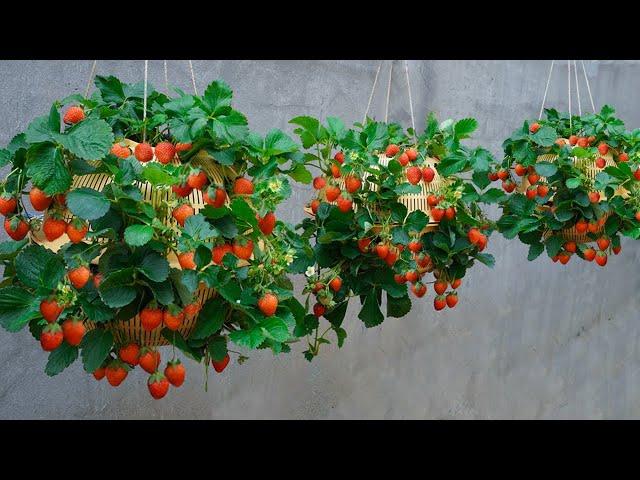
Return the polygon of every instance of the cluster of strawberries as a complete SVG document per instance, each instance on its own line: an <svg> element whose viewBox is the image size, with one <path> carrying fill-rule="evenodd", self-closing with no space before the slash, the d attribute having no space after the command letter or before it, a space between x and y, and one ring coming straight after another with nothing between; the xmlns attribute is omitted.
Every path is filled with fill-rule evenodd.
<svg viewBox="0 0 640 480"><path fill-rule="evenodd" d="M328 202L336 202L336 206L341 212L346 213L352 210L353 202L352 195L359 191L362 186L362 180L353 174L347 175L344 179L344 187L346 191L342 191L336 179L341 178L342 174L340 167L344 162L344 152L337 152L334 157L335 163L330 164L331 173L331 177L326 178L323 176L315 177L313 181L313 186L319 193L323 191L325 197ZM321 202L319 198L312 200L309 206L313 213L316 214Z"/></svg>
<svg viewBox="0 0 640 480"><path fill-rule="evenodd" d="M313 314L318 318L324 315L327 309L327 307L333 305L333 297L334 293L338 293L342 289L343 281L339 276L332 272L329 275L321 279L317 277L314 281L310 279L310 285L307 287L316 298L316 302L313 307Z"/></svg>
<svg viewBox="0 0 640 480"><path fill-rule="evenodd" d="M177 153L190 150L192 147L192 143L178 143L174 146L171 142L163 141L156 144L155 149L150 143L144 142L140 143L135 146L133 153L136 159L142 163L151 162L154 158L160 163L165 165L171 163L175 158ZM124 143L117 143L112 146L111 153L117 157L125 159L132 155L131 148Z"/></svg>
<svg viewBox="0 0 640 480"><path fill-rule="evenodd" d="M409 148L402 151L398 145L390 144L385 148L385 155L389 158L395 158L403 167L407 167L405 170L407 181L413 185L417 185L420 181L424 181L427 184L433 181L436 173L434 168L426 163L422 168L416 165L406 166L417 161L418 157L418 151L414 148Z"/></svg>
<svg viewBox="0 0 640 480"><path fill-rule="evenodd" d="M598 265L604 267L607 263L608 258L607 251L609 250L617 256L621 251L621 245L612 247L610 239L604 236L596 240L599 251L590 246L582 246L581 249L584 260L591 262L595 259ZM554 263L560 261L561 264L566 265L570 260L572 255L577 252L579 247L576 241L571 240L565 242L561 251L551 259ZM592 225L583 220L576 222L576 230L581 234L586 232L585 226L590 229Z"/></svg>

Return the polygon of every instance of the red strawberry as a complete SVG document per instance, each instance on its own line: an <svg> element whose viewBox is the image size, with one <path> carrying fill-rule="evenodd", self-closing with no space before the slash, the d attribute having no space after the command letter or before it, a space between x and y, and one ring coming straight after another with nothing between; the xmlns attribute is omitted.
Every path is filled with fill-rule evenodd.
<svg viewBox="0 0 640 480"><path fill-rule="evenodd" d="M212 260L214 264L221 265L224 257L228 253L233 254L233 247L229 244L218 245L213 247L212 252Z"/></svg>
<svg viewBox="0 0 640 480"><path fill-rule="evenodd" d="M344 153L342 152L337 152L334 156L334 158L338 163L343 164L344 162Z"/></svg>
<svg viewBox="0 0 640 480"><path fill-rule="evenodd" d="M406 281L413 283L415 283L418 281L419 277L419 276L418 272L414 271L407 271L404 276Z"/></svg>
<svg viewBox="0 0 640 480"><path fill-rule="evenodd" d="M190 143L177 143L175 147L176 152L181 152L190 150L192 148L192 144Z"/></svg>
<svg viewBox="0 0 640 480"><path fill-rule="evenodd" d="M38 188L34 186L30 191L29 194L30 201L35 211L43 211L47 209L51 205L53 198L46 195L43 191Z"/></svg>
<svg viewBox="0 0 640 480"><path fill-rule="evenodd" d="M153 150L150 144L146 143L139 143L134 149L134 154L137 159L141 162L145 163L151 161L154 155Z"/></svg>
<svg viewBox="0 0 640 480"><path fill-rule="evenodd" d="M346 177L345 182L346 190L351 194L355 193L356 192L361 188L362 184L361 180L353 175L350 175Z"/></svg>
<svg viewBox="0 0 640 480"><path fill-rule="evenodd" d="M6 216L12 213L16 210L17 204L15 197L13 197L9 194L5 193L0 196L0 213L5 216Z"/></svg>
<svg viewBox="0 0 640 480"><path fill-rule="evenodd" d="M447 290L448 284L445 280L439 279L434 284L434 288L435 292L439 295L441 295Z"/></svg>
<svg viewBox="0 0 640 480"><path fill-rule="evenodd" d="M546 197L549 192L549 188L548 186L544 184L540 184L537 188L537 195L542 198Z"/></svg>
<svg viewBox="0 0 640 480"><path fill-rule="evenodd" d="M273 212L269 212L263 217L257 216L258 226L261 232L265 235L270 235L273 231L275 227L276 221L276 217Z"/></svg>
<svg viewBox="0 0 640 480"><path fill-rule="evenodd" d="M597 232L599 228L598 223L594 221L588 223L588 231L591 233L597 233Z"/></svg>
<svg viewBox="0 0 640 480"><path fill-rule="evenodd" d="M67 275L72 285L77 289L82 289L88 282L90 278L91 274L90 269L86 266L83 265L68 271Z"/></svg>
<svg viewBox="0 0 640 480"><path fill-rule="evenodd" d="M447 306L445 296L441 295L439 295L434 298L434 308L437 312L438 311L442 310Z"/></svg>
<svg viewBox="0 0 640 480"><path fill-rule="evenodd" d="M227 353L224 358L222 360L218 361L212 360L212 365L214 369L217 373L221 373L226 367L230 361L230 357Z"/></svg>
<svg viewBox="0 0 640 480"><path fill-rule="evenodd" d="M159 351L146 347L144 347L141 351L139 358L139 365L148 373L154 373L158 368L160 364L161 360L161 356Z"/></svg>
<svg viewBox="0 0 640 480"><path fill-rule="evenodd" d="M407 281L406 276L402 274L394 274L394 279L396 283L401 284L405 284Z"/></svg>
<svg viewBox="0 0 640 480"><path fill-rule="evenodd" d="M497 172L498 179L503 180L503 181L508 179L509 177L509 173L507 170L503 169L502 169Z"/></svg>
<svg viewBox="0 0 640 480"><path fill-rule="evenodd" d="M605 155L607 154L609 150L609 146L605 143L600 143L598 146L598 150L601 155Z"/></svg>
<svg viewBox="0 0 640 480"><path fill-rule="evenodd" d="M491 172L487 174L489 175L488 176L489 180L493 182L498 180L499 178L499 176L497 172Z"/></svg>
<svg viewBox="0 0 640 480"><path fill-rule="evenodd" d="M98 381L102 380L105 376L106 372L106 368L104 367L100 367L94 371L93 374L94 378Z"/></svg>
<svg viewBox="0 0 640 480"><path fill-rule="evenodd" d="M44 234L48 241L53 241L57 239L62 236L65 232L67 228L67 223L61 218L57 218L52 216L48 216L44 221L42 225L42 230Z"/></svg>
<svg viewBox="0 0 640 480"><path fill-rule="evenodd" d="M243 260L248 260L252 257L254 245L252 240L248 240L245 242L243 242L236 240L233 244L232 248L235 255L239 258Z"/></svg>
<svg viewBox="0 0 640 480"><path fill-rule="evenodd" d="M422 179L425 183L429 183L432 182L435 176L435 172L433 168L429 167L424 167L422 170Z"/></svg>
<svg viewBox="0 0 640 480"><path fill-rule="evenodd" d="M451 282L451 287L454 289L456 289L460 287L462 282L462 280L460 279L456 279Z"/></svg>
<svg viewBox="0 0 640 480"><path fill-rule="evenodd" d="M581 234L587 233L586 232L588 228L588 223L585 219L581 219L576 222L575 227L577 232Z"/></svg>
<svg viewBox="0 0 640 480"><path fill-rule="evenodd" d="M576 135L571 135L569 138L569 143L571 146L575 146L577 144L578 138Z"/></svg>
<svg viewBox="0 0 640 480"><path fill-rule="evenodd" d="M331 172L333 177L335 178L339 178L341 176L341 172L339 166L332 164L330 167Z"/></svg>
<svg viewBox="0 0 640 480"><path fill-rule="evenodd" d="M326 311L326 307L323 304L319 303L315 303L313 307L313 313L316 317L321 318L319 317L323 316Z"/></svg>
<svg viewBox="0 0 640 480"><path fill-rule="evenodd" d="M596 167L602 169L606 166L606 161L604 158L600 157L598 157L595 162Z"/></svg>
<svg viewBox="0 0 640 480"><path fill-rule="evenodd" d="M415 185L419 183L422 177L422 173L420 168L416 166L411 166L406 169L406 175L408 182L412 184L413 185Z"/></svg>
<svg viewBox="0 0 640 480"><path fill-rule="evenodd" d="M160 399L164 397L167 393L170 385L166 377L161 372L156 372L151 375L147 383L148 389L151 395L155 399Z"/></svg>
<svg viewBox="0 0 640 480"><path fill-rule="evenodd" d="M72 243L76 244L81 242L85 237L88 230L88 225L81 222L70 222L66 227L66 232L68 236Z"/></svg>
<svg viewBox="0 0 640 480"><path fill-rule="evenodd" d="M454 207L448 207L445 211L445 218L450 221L454 219L456 214L456 211Z"/></svg>
<svg viewBox="0 0 640 480"><path fill-rule="evenodd" d="M619 245L614 247L613 246L612 250L615 255L618 255L621 251L621 246Z"/></svg>
<svg viewBox="0 0 640 480"><path fill-rule="evenodd" d="M103 275L100 273L96 273L93 277L93 283L96 289L98 289L103 279Z"/></svg>
<svg viewBox="0 0 640 480"><path fill-rule="evenodd" d="M157 144L155 148L155 154L156 158L160 163L165 164L169 164L174 158L176 153L176 149L172 143L168 142L162 142Z"/></svg>
<svg viewBox="0 0 640 480"><path fill-rule="evenodd" d="M596 191L597 192L589 192L588 196L591 203L598 203L600 199L600 193Z"/></svg>
<svg viewBox="0 0 640 480"><path fill-rule="evenodd" d="M607 262L607 254L601 251L599 252L598 252L595 258L596 262L599 266L605 266Z"/></svg>
<svg viewBox="0 0 640 480"><path fill-rule="evenodd" d="M592 248L588 248L583 251L583 255L586 261L593 261L596 256L596 252L595 249Z"/></svg>
<svg viewBox="0 0 640 480"><path fill-rule="evenodd" d="M177 360L169 361L164 371L164 374L167 379L169 383L175 387L180 387L184 383L186 374L185 368L178 358Z"/></svg>
<svg viewBox="0 0 640 480"><path fill-rule="evenodd" d="M539 181L540 177L537 173L532 173L527 176L527 179L531 185L535 184Z"/></svg>
<svg viewBox="0 0 640 480"><path fill-rule="evenodd" d="M399 153L400 149L398 146L399 145L392 144L388 145L385 151L385 155L388 157L393 157Z"/></svg>
<svg viewBox="0 0 640 480"><path fill-rule="evenodd" d="M366 253L371 242L371 238L362 238L357 241L359 251L362 253Z"/></svg>
<svg viewBox="0 0 640 480"><path fill-rule="evenodd" d="M384 260L386 264L390 267L394 265L397 260L399 255L397 251L395 250L390 250Z"/></svg>
<svg viewBox="0 0 640 480"><path fill-rule="evenodd" d="M445 214L445 209L437 208L439 207L435 207L431 209L431 216L435 222L440 222L444 216Z"/></svg>
<svg viewBox="0 0 640 480"><path fill-rule="evenodd" d="M203 199L207 204L212 206L215 208L219 208L223 206L227 198L226 192L223 188L219 187L211 187L203 193Z"/></svg>
<svg viewBox="0 0 640 480"><path fill-rule="evenodd" d="M320 205L320 201L318 199L314 199L310 204L310 207L313 213L313 214L317 214L318 209Z"/></svg>
<svg viewBox="0 0 640 480"><path fill-rule="evenodd" d="M174 209L172 213L172 217L177 221L180 226L184 227L185 222L187 218L195 214L194 209L190 205L186 204L181 204Z"/></svg>
<svg viewBox="0 0 640 480"><path fill-rule="evenodd" d="M426 293L427 291L427 287L426 285L419 282L417 283L416 283L411 286L411 290L415 296L419 298L423 297Z"/></svg>
<svg viewBox="0 0 640 480"><path fill-rule="evenodd" d="M179 329L183 322L185 314L182 310L177 313L171 313L169 309L168 309L163 312L163 324L170 330L175 331Z"/></svg>
<svg viewBox="0 0 640 480"><path fill-rule="evenodd" d="M601 237L597 239L597 244L600 249L600 250L604 251L605 250L609 247L610 243L610 241L609 239L604 237Z"/></svg>
<svg viewBox="0 0 640 480"><path fill-rule="evenodd" d="M618 159L619 162L627 162L629 158L628 154L624 152L623 152L619 154Z"/></svg>
<svg viewBox="0 0 640 480"><path fill-rule="evenodd" d="M537 188L534 184L533 186L529 186L526 190L526 197L531 200L533 200L537 195Z"/></svg>
<svg viewBox="0 0 640 480"><path fill-rule="evenodd" d="M40 312L43 317L47 322L52 323L56 321L64 309L64 307L58 304L56 299L54 297L42 300L40 304Z"/></svg>
<svg viewBox="0 0 640 480"><path fill-rule="evenodd" d="M197 266L194 260L194 254L193 250L188 252L177 253L177 258L180 265L183 270L193 270L197 268Z"/></svg>
<svg viewBox="0 0 640 480"><path fill-rule="evenodd" d="M521 164L516 164L514 168L514 172L517 173L515 174L521 177L524 176L527 171L526 167L525 167Z"/></svg>
<svg viewBox="0 0 640 480"><path fill-rule="evenodd" d="M576 253L577 249L577 245L575 241L569 241L564 244L564 249L568 252L572 253Z"/></svg>
<svg viewBox="0 0 640 480"><path fill-rule="evenodd" d="M201 170L194 170L187 178L187 185L194 189L201 190L208 183L208 179L205 172Z"/></svg>
<svg viewBox="0 0 640 480"><path fill-rule="evenodd" d="M110 151L112 154L119 158L125 159L131 156L131 151L129 147L121 145L117 143L112 146L112 147Z"/></svg>
<svg viewBox="0 0 640 480"><path fill-rule="evenodd" d="M117 387L124 381L128 374L128 371L121 362L117 361L113 361L106 367L105 371L107 380L111 386Z"/></svg>
<svg viewBox="0 0 640 480"><path fill-rule="evenodd" d="M156 308L147 306L139 314L140 318L140 322L144 330L148 331L152 331L156 328L162 324L163 316L163 312L160 308Z"/></svg>
<svg viewBox="0 0 640 480"><path fill-rule="evenodd" d="M446 297L446 303L449 308L454 308L458 302L458 297L456 293L452 292L453 293L449 293Z"/></svg>
<svg viewBox="0 0 640 480"><path fill-rule="evenodd" d="M639 168L635 170L633 174L635 179L638 180L640 180L640 168Z"/></svg>
<svg viewBox="0 0 640 480"><path fill-rule="evenodd" d="M185 316L191 318L198 314L201 309L201 304L196 302L186 305L183 310L185 314Z"/></svg>
<svg viewBox="0 0 640 480"><path fill-rule="evenodd" d="M634 216L635 216L635 219L640 222L640 211L637 211Z"/></svg>
<svg viewBox="0 0 640 480"><path fill-rule="evenodd" d="M326 181L324 177L318 176L320 177L315 177L313 181L313 185L314 189L319 190L323 189L326 185Z"/></svg>
<svg viewBox="0 0 640 480"><path fill-rule="evenodd" d="M121 360L126 363L132 367L136 366L139 362L140 352L140 348L138 344L134 343L129 343L119 348L118 355Z"/></svg>
<svg viewBox="0 0 640 480"><path fill-rule="evenodd" d="M58 348L61 344L63 340L63 333L62 329L60 325L56 323L51 323L44 328L41 333L40 338L40 342L42 347L44 351L52 351Z"/></svg>
<svg viewBox="0 0 640 480"><path fill-rule="evenodd" d="M404 153L406 154L409 160L409 161L414 162L418 157L418 153L416 149L414 148L408 148L410 149L406 149Z"/></svg>
<svg viewBox="0 0 640 480"><path fill-rule="evenodd" d="M529 129L531 133L535 133L539 130L540 126L540 124L536 122L532 124L531 124Z"/></svg>
<svg viewBox="0 0 640 480"><path fill-rule="evenodd" d="M337 200L337 206L339 210L343 213L346 213L352 210L352 200L349 198L345 198L344 196L340 195Z"/></svg>
<svg viewBox="0 0 640 480"><path fill-rule="evenodd" d="M252 195L254 192L254 187L253 182L246 178L242 177L235 180L234 186L234 193L238 195Z"/></svg>
<svg viewBox="0 0 640 480"><path fill-rule="evenodd" d="M335 292L339 292L342 286L342 280L340 277L336 277L330 281L329 284L330 288Z"/></svg>
<svg viewBox="0 0 640 480"><path fill-rule="evenodd" d="M83 322L77 319L68 319L63 322L62 327L64 340L71 346L79 346L86 332L86 328Z"/></svg>
<svg viewBox="0 0 640 480"><path fill-rule="evenodd" d="M428 206L432 208L439 204L439 200L437 196L433 194L429 194L427 198L427 202Z"/></svg>
<svg viewBox="0 0 640 480"><path fill-rule="evenodd" d="M420 251L422 248L422 244L421 242L417 240L414 240L408 243L408 249L412 252L416 253Z"/></svg>
<svg viewBox="0 0 640 480"><path fill-rule="evenodd" d="M577 146L582 148L586 148L587 147L589 143L587 138L583 137L579 137L577 141Z"/></svg>
<svg viewBox="0 0 640 480"><path fill-rule="evenodd" d="M266 316L273 316L277 310L278 304L278 297L271 293L265 293L258 301L258 307L262 313Z"/></svg>
<svg viewBox="0 0 640 480"><path fill-rule="evenodd" d="M477 228L471 228L468 233L467 235L469 240L471 244L477 244L480 240L483 235Z"/></svg>
<svg viewBox="0 0 640 480"><path fill-rule="evenodd" d="M514 191L516 187L516 183L509 179L507 180L502 182L502 186L504 190L508 193L510 193Z"/></svg>
<svg viewBox="0 0 640 480"><path fill-rule="evenodd" d="M86 117L82 108L78 106L71 106L65 113L63 118L63 122L67 124L75 124L83 120Z"/></svg>
<svg viewBox="0 0 640 480"><path fill-rule="evenodd" d="M185 183L181 185L173 185L172 187L172 191L178 196L184 198L188 196L192 193L193 189Z"/></svg>
<svg viewBox="0 0 640 480"><path fill-rule="evenodd" d="M380 243L375 247L376 253L380 259L384 259L388 256L389 252L389 248L386 244Z"/></svg>
<svg viewBox="0 0 640 480"><path fill-rule="evenodd" d="M327 201L332 202L336 200L340 194L341 192L339 188L334 185L330 185L326 187L325 194Z"/></svg>
<svg viewBox="0 0 640 480"><path fill-rule="evenodd" d="M406 152L404 153L403 153L398 157L398 161L403 167L407 165L410 161L410 159Z"/></svg>
<svg viewBox="0 0 640 480"><path fill-rule="evenodd" d="M570 256L567 252L561 252L558 254L558 258L561 264L565 265L569 262L571 257Z"/></svg>

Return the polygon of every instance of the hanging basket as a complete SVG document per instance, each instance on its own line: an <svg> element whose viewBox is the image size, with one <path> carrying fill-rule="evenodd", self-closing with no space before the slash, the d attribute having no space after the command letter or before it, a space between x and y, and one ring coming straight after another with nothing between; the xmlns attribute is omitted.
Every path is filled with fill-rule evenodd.
<svg viewBox="0 0 640 480"><path fill-rule="evenodd" d="M170 344L161 334L161 328L159 327L150 332L142 329L139 314L129 320L117 320L108 323L107 328L112 331L117 342L124 344L132 342L149 347L166 345ZM205 171L210 181L214 183L223 184L227 172L219 166L205 150L192 157L191 165L201 168ZM149 182L136 182L143 196L143 201L151 204L156 207L171 200L173 194L171 190L166 188L160 189L154 188ZM101 191L111 182L111 177L104 173L86 174L72 178L71 190L83 187ZM66 234L53 241L48 241L41 229L30 233L33 241L55 252L62 246L70 241ZM186 199L196 213L203 209L206 205L203 198L203 193L195 188ZM215 290L200 284L195 293L195 303L202 304L217 294ZM197 315L187 315L178 331L185 339L192 333L196 323ZM171 252L166 256L171 268L181 269L180 265L175 254ZM169 213L163 220L164 224L178 231L178 223ZM96 328L95 322L85 321L87 331ZM138 143L130 140L123 141L133 150ZM67 210L64 214L65 221L70 221L74 216ZM97 266L100 255L91 262ZM180 161L176 158L172 163L179 165Z"/></svg>

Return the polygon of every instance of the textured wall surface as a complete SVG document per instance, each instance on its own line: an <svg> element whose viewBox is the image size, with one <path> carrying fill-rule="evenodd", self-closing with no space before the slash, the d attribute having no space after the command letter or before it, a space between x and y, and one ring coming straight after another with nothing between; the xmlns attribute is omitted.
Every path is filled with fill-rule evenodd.
<svg viewBox="0 0 640 480"><path fill-rule="evenodd" d="M231 364L223 375L209 374L208 391L204 391L202 368L187 360L188 376L184 386L159 402L151 399L146 389L144 372L137 370L116 390L84 373L79 362L55 378L43 374L46 355L26 330L16 335L0 331L0 419L31 418L100 419L187 419L290 418L294 419L527 418L637 418L640 414L640 357L638 333L640 243L623 239L623 252L603 269L577 260L564 267L550 262L544 255L532 263L526 262L526 248L517 241L508 242L495 233L487 248L498 260L493 270L478 264L465 279L455 311L433 312L431 291L404 319L388 319L379 327L366 330L357 317L358 305L352 305L344 324L349 336L341 351L331 345L311 364L301 356L301 344L288 356L275 357L269 352L252 353L244 365ZM248 115L251 127L263 133L275 126L292 132L287 121L295 115L340 116L347 122L362 120L378 61L193 61L199 89L218 77L228 82L235 91L235 106ZM473 140L499 154L501 141L526 118L538 115L550 63L546 61L409 61L409 67L417 127L422 128L427 111L434 110L441 119L475 116L481 124ZM90 61L0 61L0 143L4 145L36 116L46 114L53 100L84 90L91 65ZM596 107L611 102L629 127L640 127L640 97L636 86L640 73L640 61L587 61L586 66ZM394 62L389 118L409 125L410 118L403 61ZM139 81L143 74L143 61L99 61L98 74L114 74L126 81ZM567 110L566 62L560 61L553 74L547 104ZM279 216L293 223L302 217L302 206L312 193L311 188L298 185L290 201L280 209ZM187 90L191 87L187 61L169 61L169 82ZM383 118L389 63L383 66L371 114ZM160 88L163 84L163 61L151 61L149 80ZM583 111L589 105L585 83L581 77L580 89Z"/></svg>

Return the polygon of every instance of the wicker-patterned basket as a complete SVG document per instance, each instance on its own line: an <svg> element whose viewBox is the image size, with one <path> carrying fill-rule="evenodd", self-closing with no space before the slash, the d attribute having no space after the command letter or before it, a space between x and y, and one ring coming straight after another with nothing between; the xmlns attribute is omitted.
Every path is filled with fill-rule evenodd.
<svg viewBox="0 0 640 480"><path fill-rule="evenodd" d="M117 342L123 344L131 342L135 342L142 346L155 346L168 345L169 343L161 334L160 326L149 333L142 328L139 315L135 317L129 320L110 322L107 327L111 329ZM205 171L210 181L222 184L226 173L206 152L202 152L193 157L191 164L201 168ZM73 177L71 190L83 187L101 191L111 182L111 177L103 173L98 173ZM143 195L144 201L152 203L156 207L170 200L173 194L170 189L157 189L147 182L139 182L138 186ZM40 229L31 233L32 240L55 252L69 240L66 234L52 242L48 241ZM194 189L187 199L197 213L206 206L202 192ZM190 335L195 327L197 315L186 316L178 331L186 338ZM196 302L201 305L210 298L216 295L216 291L201 284L196 291ZM172 251L166 256L172 268L181 268L176 255ZM177 223L170 214L163 220L165 224L177 230ZM86 325L88 330L95 328L95 324L87 320ZM65 220L69 221L73 216L68 210L64 215ZM138 143L127 140L129 147L133 150ZM99 257L92 261L97 264ZM180 164L176 158L175 163Z"/></svg>

